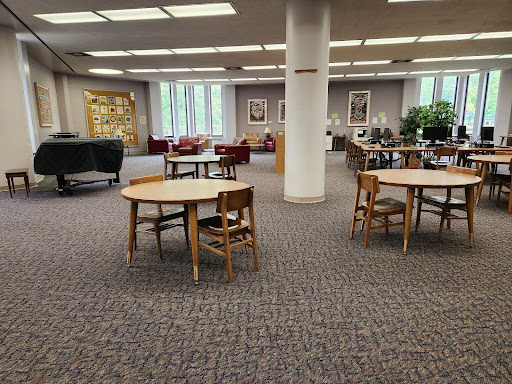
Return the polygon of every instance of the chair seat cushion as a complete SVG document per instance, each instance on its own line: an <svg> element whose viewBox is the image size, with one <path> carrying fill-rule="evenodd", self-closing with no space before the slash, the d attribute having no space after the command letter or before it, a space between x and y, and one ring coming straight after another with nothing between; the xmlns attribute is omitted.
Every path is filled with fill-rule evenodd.
<svg viewBox="0 0 512 384"><path fill-rule="evenodd" d="M222 219L220 215L209 217L204 219L198 220L198 227L199 229L210 233L214 235L222 235L223 232L222 227ZM238 232L242 233L246 233L246 229L249 227L249 223L233 216L229 215L228 218L228 226L230 235L236 236Z"/></svg>
<svg viewBox="0 0 512 384"><path fill-rule="evenodd" d="M415 196L419 199L426 203L439 204L461 205L464 206L466 205L466 201L454 198L448 198L445 196L434 196L426 195L424 196Z"/></svg>
<svg viewBox="0 0 512 384"><path fill-rule="evenodd" d="M402 202L392 198L386 198L380 199L375 201L374 207L374 211L376 211L379 213L390 213L404 211L405 213L406 204ZM368 208L368 202L362 202L364 207Z"/></svg>

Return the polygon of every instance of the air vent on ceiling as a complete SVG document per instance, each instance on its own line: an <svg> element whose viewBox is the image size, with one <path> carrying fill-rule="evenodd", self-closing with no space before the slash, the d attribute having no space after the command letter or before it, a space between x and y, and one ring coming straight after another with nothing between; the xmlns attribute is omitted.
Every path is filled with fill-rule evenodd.
<svg viewBox="0 0 512 384"><path fill-rule="evenodd" d="M92 56L88 54L83 52L70 52L65 54L70 55L74 57L81 57Z"/></svg>
<svg viewBox="0 0 512 384"><path fill-rule="evenodd" d="M412 59L406 59L402 60L393 60L392 63L407 63L412 61Z"/></svg>
<svg viewBox="0 0 512 384"><path fill-rule="evenodd" d="M241 67L225 67L226 70L240 70L243 68Z"/></svg>

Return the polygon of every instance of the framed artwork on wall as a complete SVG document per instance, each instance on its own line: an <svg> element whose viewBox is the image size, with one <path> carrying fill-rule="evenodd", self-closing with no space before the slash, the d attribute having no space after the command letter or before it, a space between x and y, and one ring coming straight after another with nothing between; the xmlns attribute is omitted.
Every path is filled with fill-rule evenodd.
<svg viewBox="0 0 512 384"><path fill-rule="evenodd" d="M356 127L361 126L369 126L369 121L370 99L371 92L369 89L364 91L349 91L348 106L348 119L347 126L352 126Z"/></svg>
<svg viewBox="0 0 512 384"><path fill-rule="evenodd" d="M262 125L267 124L267 99L248 99L248 125Z"/></svg>
<svg viewBox="0 0 512 384"><path fill-rule="evenodd" d="M278 100L278 123L285 123L285 100Z"/></svg>
<svg viewBox="0 0 512 384"><path fill-rule="evenodd" d="M49 89L38 84L34 83L36 98L39 123L40 127L51 127L53 124L53 119L51 105L50 100Z"/></svg>

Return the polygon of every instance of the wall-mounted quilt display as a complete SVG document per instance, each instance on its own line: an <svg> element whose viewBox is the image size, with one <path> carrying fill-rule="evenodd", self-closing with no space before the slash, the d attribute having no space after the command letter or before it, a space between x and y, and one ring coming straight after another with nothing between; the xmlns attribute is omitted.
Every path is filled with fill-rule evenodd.
<svg viewBox="0 0 512 384"><path fill-rule="evenodd" d="M278 123L285 123L285 100L278 100Z"/></svg>
<svg viewBox="0 0 512 384"><path fill-rule="evenodd" d="M348 119L347 126L368 126L369 124L370 97L371 92L369 89L364 91L349 91L348 106Z"/></svg>
<svg viewBox="0 0 512 384"><path fill-rule="evenodd" d="M138 145L138 140L135 121L135 105L133 92L123 92L92 90L85 89L84 93L87 117L89 137L121 137L125 145Z"/></svg>
<svg viewBox="0 0 512 384"><path fill-rule="evenodd" d="M267 99L248 99L248 125L260 125L267 124Z"/></svg>
<svg viewBox="0 0 512 384"><path fill-rule="evenodd" d="M42 127L51 127L53 124L53 119L51 106L50 99L49 89L34 82L35 93L37 105L39 124Z"/></svg>

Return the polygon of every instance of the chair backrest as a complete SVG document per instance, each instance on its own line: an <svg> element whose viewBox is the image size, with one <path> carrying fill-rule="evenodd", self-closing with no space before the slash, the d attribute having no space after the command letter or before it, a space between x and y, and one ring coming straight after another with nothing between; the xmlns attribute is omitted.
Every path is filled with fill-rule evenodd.
<svg viewBox="0 0 512 384"><path fill-rule="evenodd" d="M235 159L235 155L227 155L229 156L221 157L220 162L220 166L222 171L222 175L223 179L229 179L236 180L236 172ZM232 173L231 171L231 166L233 169Z"/></svg>
<svg viewBox="0 0 512 384"><path fill-rule="evenodd" d="M512 155L512 152L510 151L495 151L495 153L493 154L498 155Z"/></svg>
<svg viewBox="0 0 512 384"><path fill-rule="evenodd" d="M170 153L165 153L163 154L164 160L164 177L167 178L167 176L172 176L172 175L168 173L167 168L168 170L168 159L174 157L178 157L180 153L176 152L172 152Z"/></svg>
<svg viewBox="0 0 512 384"><path fill-rule="evenodd" d="M160 174L156 175L144 176L143 177L131 178L130 180L130 184L131 186L134 185L146 183L151 182L159 181L163 181L163 176Z"/></svg>
<svg viewBox="0 0 512 384"><path fill-rule="evenodd" d="M439 147L437 148L436 149L436 155L438 159L443 156L455 157L456 152L456 148L454 147Z"/></svg>
<svg viewBox="0 0 512 384"><path fill-rule="evenodd" d="M180 143L182 147L193 147L194 144L199 143L199 137L193 137L181 136L183 137L179 137L179 145Z"/></svg>
<svg viewBox="0 0 512 384"><path fill-rule="evenodd" d="M151 134L153 135L149 135L148 140L159 140L159 137L157 135Z"/></svg>
<svg viewBox="0 0 512 384"><path fill-rule="evenodd" d="M462 173L475 176L477 175L477 169L471 168L460 167L451 165L448 165L446 169L446 172L455 173Z"/></svg>
<svg viewBox="0 0 512 384"><path fill-rule="evenodd" d="M358 172L357 177L357 186L358 190L362 189L373 194L380 193L380 189L378 179L378 177L374 175L369 175L362 172Z"/></svg>
<svg viewBox="0 0 512 384"><path fill-rule="evenodd" d="M254 187L252 186L241 190L233 191L219 192L217 202L217 213L222 213L223 209L227 212L229 212L241 210L246 207L252 208L253 200Z"/></svg>

